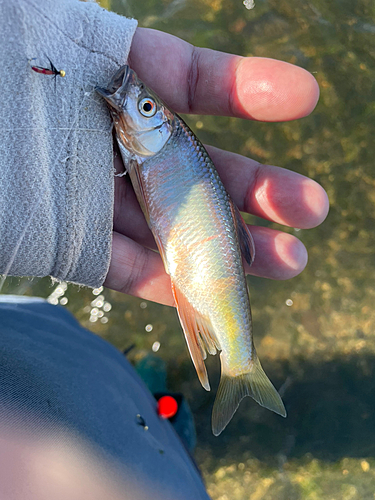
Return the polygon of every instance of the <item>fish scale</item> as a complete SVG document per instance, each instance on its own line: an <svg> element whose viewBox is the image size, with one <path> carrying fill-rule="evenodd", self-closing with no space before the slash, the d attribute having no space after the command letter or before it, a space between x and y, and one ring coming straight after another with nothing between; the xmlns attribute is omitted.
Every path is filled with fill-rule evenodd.
<svg viewBox="0 0 375 500"><path fill-rule="evenodd" d="M254 257L254 245L251 234L225 188L207 152L194 134L178 115L169 110L153 91L145 86L128 66L124 66L114 76L107 89L96 89L106 100L110 108L121 153L139 202L154 236L166 270L170 277L177 310L193 362L203 387L209 391L208 375L204 363L206 351L213 354L220 350L221 378L213 409L212 428L214 434L219 435L229 422L244 396L251 396L260 404L283 416L287 415L282 400L262 369L254 347L249 296L241 254L251 264Z"/></svg>

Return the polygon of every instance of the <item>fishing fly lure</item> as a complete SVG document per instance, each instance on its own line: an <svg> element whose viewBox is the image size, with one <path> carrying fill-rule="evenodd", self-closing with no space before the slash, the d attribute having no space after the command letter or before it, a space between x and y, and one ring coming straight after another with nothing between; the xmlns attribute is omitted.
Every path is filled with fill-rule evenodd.
<svg viewBox="0 0 375 500"><path fill-rule="evenodd" d="M49 75L53 75L56 83L56 80L57 76L64 77L65 77L66 73L65 70L57 70L57 69L53 64L51 60L47 57L48 61L49 59L50 66L49 68L45 68L40 66L31 65L31 69L35 72L41 74ZM36 60L36 58L33 58L29 60L29 64L32 61Z"/></svg>

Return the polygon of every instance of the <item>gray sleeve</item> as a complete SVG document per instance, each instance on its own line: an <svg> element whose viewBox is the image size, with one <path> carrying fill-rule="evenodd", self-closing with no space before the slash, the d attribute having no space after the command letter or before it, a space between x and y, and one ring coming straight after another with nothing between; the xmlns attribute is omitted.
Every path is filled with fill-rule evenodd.
<svg viewBox="0 0 375 500"><path fill-rule="evenodd" d="M52 276L58 279L96 287L102 284L107 273L110 260L112 231L114 188L113 153L111 122L106 105L95 91L95 86L106 86L112 75L127 59L132 38L136 28L137 22L106 11L93 3L85 3L74 0L14 0L7 2L0 0L0 269L0 273L15 276ZM58 70L62 69L67 73L64 78L35 73L30 64L49 68L49 58Z"/></svg>

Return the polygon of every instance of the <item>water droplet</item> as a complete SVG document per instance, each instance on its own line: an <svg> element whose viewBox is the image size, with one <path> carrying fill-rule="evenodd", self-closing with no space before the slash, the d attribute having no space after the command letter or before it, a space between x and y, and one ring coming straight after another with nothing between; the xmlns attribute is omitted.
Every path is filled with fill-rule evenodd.
<svg viewBox="0 0 375 500"><path fill-rule="evenodd" d="M160 342L156 341L155 341L152 346L152 350L153 352L157 352L160 348L160 344L161 346Z"/></svg>
<svg viewBox="0 0 375 500"><path fill-rule="evenodd" d="M102 317L100 320L100 322L104 324L108 323L108 318L106 317Z"/></svg>
<svg viewBox="0 0 375 500"><path fill-rule="evenodd" d="M145 326L146 333L147 332L151 332L153 329L153 325L151 324L149 324Z"/></svg>
<svg viewBox="0 0 375 500"><path fill-rule="evenodd" d="M66 305L68 302L68 298L66 297L62 297L60 301L61 306L62 305Z"/></svg>
<svg viewBox="0 0 375 500"><path fill-rule="evenodd" d="M55 297L51 295L51 296L47 298L47 300L50 304L55 305L59 304L58 303L58 299Z"/></svg>
<svg viewBox="0 0 375 500"><path fill-rule="evenodd" d="M368 472L370 470L370 466L369 462L366 461L368 460L362 460L360 463L361 467L364 472Z"/></svg>
<svg viewBox="0 0 375 500"><path fill-rule="evenodd" d="M102 287L94 289L93 289L92 293L94 293L92 294L96 296L99 295L103 290L103 285Z"/></svg>
<svg viewBox="0 0 375 500"><path fill-rule="evenodd" d="M90 316L89 321L92 322L97 322L98 318L97 316Z"/></svg>
<svg viewBox="0 0 375 500"><path fill-rule="evenodd" d="M147 308L147 303L145 302L141 302L140 304L140 308L143 309Z"/></svg>
<svg viewBox="0 0 375 500"><path fill-rule="evenodd" d="M291 299L287 299L286 301L286 305L290 307L291 306L293 305L293 300Z"/></svg>
<svg viewBox="0 0 375 500"><path fill-rule="evenodd" d="M97 308L93 308L92 310L91 308L91 315L93 316L97 316L99 311Z"/></svg>
<svg viewBox="0 0 375 500"><path fill-rule="evenodd" d="M255 7L255 3L254 0L244 0L243 3L243 4L246 8L246 9L250 10L254 8Z"/></svg>
<svg viewBox="0 0 375 500"><path fill-rule="evenodd" d="M112 308L112 305L108 302L104 302L103 309L105 312L109 312Z"/></svg>

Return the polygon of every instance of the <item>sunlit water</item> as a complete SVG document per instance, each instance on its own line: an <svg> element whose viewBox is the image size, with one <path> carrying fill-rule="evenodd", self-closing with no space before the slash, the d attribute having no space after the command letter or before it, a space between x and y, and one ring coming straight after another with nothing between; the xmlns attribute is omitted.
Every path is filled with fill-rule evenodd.
<svg viewBox="0 0 375 500"><path fill-rule="evenodd" d="M131 0L111 2L112 10L139 18L140 25L168 31L197 45L237 54L278 58L301 66L314 73L321 87L320 102L311 117L284 124L263 124L228 118L199 116L187 118L189 123L203 141L254 158L263 163L280 165L315 179L328 191L331 204L330 214L322 226L312 230L291 231L302 240L309 250L309 264L301 276L286 283L249 278L254 321L255 341L266 372L281 391L288 413L285 420L258 406L249 398L242 403L232 422L219 438L213 438L210 428L210 416L215 392L207 393L201 388L188 355L175 310L106 290L86 290L64 285L52 286L49 280L8 279L2 292L43 296L70 309L83 325L123 350L135 345L128 355L133 362L153 351L167 362L170 389L183 392L189 400L195 416L198 436L197 458L212 498L219 500L331 499L338 500L374 499L375 483L375 340L374 336L375 316L375 139L375 3L371 0L257 0L254 8L248 11L240 0ZM219 377L217 358L208 359L213 388ZM258 224L273 225L257 219Z"/></svg>

